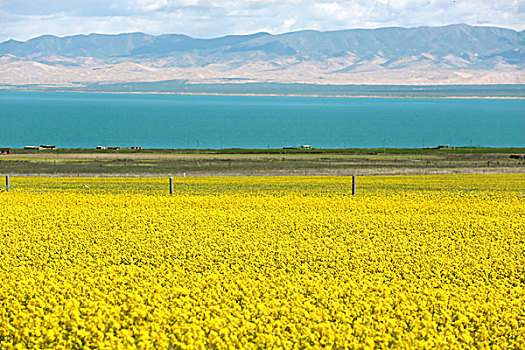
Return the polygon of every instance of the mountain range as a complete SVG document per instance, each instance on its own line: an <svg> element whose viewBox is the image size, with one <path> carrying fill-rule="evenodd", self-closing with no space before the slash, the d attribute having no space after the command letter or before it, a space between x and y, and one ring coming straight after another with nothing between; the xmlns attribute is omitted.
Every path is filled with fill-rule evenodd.
<svg viewBox="0 0 525 350"><path fill-rule="evenodd" d="M11 40L0 43L0 86L16 86L33 85L57 87L80 86L91 84L110 84L132 82L150 82L170 80L183 80L189 83L265 82L323 84L402 84L409 85L436 84L525 84L525 32L495 27L481 27L459 24L439 27L361 29L324 32L309 30L273 35L266 33L246 35L234 35L210 39L199 39L177 34L168 34L155 36L141 33L129 33L114 35L96 34L61 37L45 35L24 42Z"/></svg>

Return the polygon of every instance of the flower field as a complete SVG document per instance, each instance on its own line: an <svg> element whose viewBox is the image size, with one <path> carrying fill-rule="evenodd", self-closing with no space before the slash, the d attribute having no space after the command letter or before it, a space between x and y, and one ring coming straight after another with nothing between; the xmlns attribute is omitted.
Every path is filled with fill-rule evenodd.
<svg viewBox="0 0 525 350"><path fill-rule="evenodd" d="M11 192L0 192L0 348L15 348L220 348L454 348L519 349L525 346L525 175L466 175L387 177L358 177L358 197L349 196L351 179L344 177L175 178L176 195L167 196L167 178L14 178Z"/></svg>

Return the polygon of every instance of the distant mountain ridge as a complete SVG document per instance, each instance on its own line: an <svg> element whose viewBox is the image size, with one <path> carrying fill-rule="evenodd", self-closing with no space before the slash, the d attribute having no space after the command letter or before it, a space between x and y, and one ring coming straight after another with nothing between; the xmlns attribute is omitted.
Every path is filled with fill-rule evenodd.
<svg viewBox="0 0 525 350"><path fill-rule="evenodd" d="M439 27L358 29L324 32L308 30L275 35L260 33L248 35L234 35L210 39L198 39L178 34L150 35L142 33L130 33L114 35L96 34L61 37L46 35L23 42L10 40L0 43L0 85L44 84L66 85L98 82L117 83L129 81L156 81L174 79L186 79L192 82L218 82L233 79L251 82L280 82L334 84L397 84L448 84L525 83L523 70L525 65L525 32L495 27L478 27L459 24Z"/></svg>

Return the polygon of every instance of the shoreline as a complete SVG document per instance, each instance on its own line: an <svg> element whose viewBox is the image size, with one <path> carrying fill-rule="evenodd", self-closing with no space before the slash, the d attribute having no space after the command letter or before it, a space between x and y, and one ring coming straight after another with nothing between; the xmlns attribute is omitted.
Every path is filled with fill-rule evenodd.
<svg viewBox="0 0 525 350"><path fill-rule="evenodd" d="M355 98L363 99L367 98L372 99L461 99L484 100L525 100L525 96L456 96L452 95L448 96L401 96L379 95L351 95L341 94L333 95L311 94L301 94L257 93L223 93L191 92L148 91L98 91L80 90L76 91L66 90L50 90L28 89L21 90L19 89L0 89L0 92L33 92L56 93L73 93L96 94L149 95L203 96L220 96L243 97L287 97L310 98Z"/></svg>
<svg viewBox="0 0 525 350"><path fill-rule="evenodd" d="M376 155L427 154L466 154L479 153L483 154L498 153L504 154L525 153L525 145L515 146L471 146L425 147L359 147L337 148L319 148L305 149L293 147L287 148L206 148L199 149L195 148L143 148L136 150L121 146L117 149L98 149L87 147L58 147L54 149L27 149L20 147L8 147L13 153L0 155L0 159L22 156L35 157L42 157L51 156L55 157L66 156L87 156L91 155L99 157L138 156L150 156L154 155L161 156L229 156L233 155L244 156L266 156L299 155L304 156L339 155Z"/></svg>

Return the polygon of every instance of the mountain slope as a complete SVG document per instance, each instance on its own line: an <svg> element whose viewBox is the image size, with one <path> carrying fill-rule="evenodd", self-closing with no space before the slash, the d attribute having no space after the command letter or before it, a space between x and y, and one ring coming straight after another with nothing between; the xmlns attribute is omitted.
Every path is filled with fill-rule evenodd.
<svg viewBox="0 0 525 350"><path fill-rule="evenodd" d="M274 35L263 33L207 39L196 39L184 35L170 34L155 36L139 33L112 35L95 34L70 36L62 38L46 35L23 42L11 40L0 43L0 84L61 84L104 82L153 81L175 79L188 79L192 82L215 82L232 79L256 82L265 81L322 83L412 84L487 83L524 83L525 49L525 31L517 32L509 29L490 27L475 27L461 24L439 27L360 29L326 32L311 30Z"/></svg>

